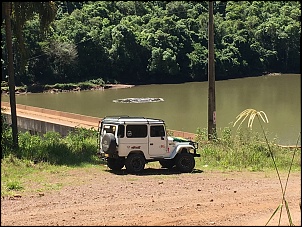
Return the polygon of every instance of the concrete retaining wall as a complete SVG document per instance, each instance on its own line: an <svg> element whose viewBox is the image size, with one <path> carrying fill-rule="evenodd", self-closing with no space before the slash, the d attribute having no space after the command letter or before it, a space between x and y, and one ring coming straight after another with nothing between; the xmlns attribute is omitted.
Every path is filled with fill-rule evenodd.
<svg viewBox="0 0 302 227"><path fill-rule="evenodd" d="M49 131L51 131L58 132L60 135L65 136L71 131L73 131L76 129L73 127L67 126L48 122L31 119L19 116L17 116L17 124L19 131L24 132L24 131L28 131L32 134L38 134L42 135ZM11 116L10 114L2 113L3 117L4 115L5 121L9 124L11 124Z"/></svg>

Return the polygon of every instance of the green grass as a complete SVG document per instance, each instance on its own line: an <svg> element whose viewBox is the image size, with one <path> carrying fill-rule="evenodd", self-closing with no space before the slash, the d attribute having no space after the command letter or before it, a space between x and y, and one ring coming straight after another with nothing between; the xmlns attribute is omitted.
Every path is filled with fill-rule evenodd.
<svg viewBox="0 0 302 227"><path fill-rule="evenodd" d="M76 175L72 178L68 177L73 175L73 171L81 170L81 172L94 168L100 169L102 172L105 168L101 161L99 161L99 164L82 164L69 166L67 165L61 165L51 164L47 162L43 162L35 163L32 161L21 159L19 159L12 155L10 155L1 159L1 196L12 196L20 194L30 194L40 192L44 192L54 190L58 190L65 186L75 184L73 185L79 184Z"/></svg>
<svg viewBox="0 0 302 227"><path fill-rule="evenodd" d="M230 170L230 171L234 170L239 171L245 170L252 171L257 171L274 170L274 164L271 159L268 148L261 141L255 142L252 137L247 141L243 142L235 141L230 144L226 144L222 141L218 141L204 144L199 151L201 157L196 159L196 165L201 167L205 166L209 169ZM287 148L282 148L276 145L270 145L276 158L276 163L278 167L281 171L287 171L290 164L295 150ZM301 153L299 149L298 154L294 159L292 169L294 171L298 171L301 169L300 165L300 161Z"/></svg>

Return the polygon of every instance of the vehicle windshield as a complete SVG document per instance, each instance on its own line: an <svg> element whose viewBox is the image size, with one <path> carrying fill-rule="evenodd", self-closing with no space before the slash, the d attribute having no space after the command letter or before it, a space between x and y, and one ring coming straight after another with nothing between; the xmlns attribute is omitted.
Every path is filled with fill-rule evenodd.
<svg viewBox="0 0 302 227"><path fill-rule="evenodd" d="M104 131L103 129L105 135L107 133L111 133L115 134L116 128L116 126L114 125L104 125Z"/></svg>

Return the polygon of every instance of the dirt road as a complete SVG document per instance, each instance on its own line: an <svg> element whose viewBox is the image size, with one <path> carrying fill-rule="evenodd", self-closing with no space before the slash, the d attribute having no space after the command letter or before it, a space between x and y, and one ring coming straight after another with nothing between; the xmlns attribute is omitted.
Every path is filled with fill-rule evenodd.
<svg viewBox="0 0 302 227"><path fill-rule="evenodd" d="M281 202L281 189L276 173L252 172L212 172L205 169L191 173L180 174L163 169L154 169L147 167L142 175L131 175L124 172L113 173L108 170L102 171L98 168L90 168L84 171L79 169L70 171L64 177L64 182L69 182L68 186L64 187L58 191L53 191L18 197L1 199L1 226L26 226L30 225L43 226L47 225L74 226L86 226L90 225L99 226L111 225L146 226L182 226L186 225L205 226L243 226L254 225L264 226L270 217ZM286 198L289 205L291 216L295 225L301 225L301 173L292 173L289 178L286 194ZM282 212L281 225L288 226L285 207ZM278 225L278 219L280 212L278 212L268 225ZM52 178L49 182L60 183L60 179ZM287 174L280 176L285 185Z"/></svg>

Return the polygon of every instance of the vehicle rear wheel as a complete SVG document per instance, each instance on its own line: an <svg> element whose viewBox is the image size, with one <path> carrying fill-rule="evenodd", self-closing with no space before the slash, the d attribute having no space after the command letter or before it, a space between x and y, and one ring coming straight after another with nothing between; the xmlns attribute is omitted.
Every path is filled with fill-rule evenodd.
<svg viewBox="0 0 302 227"><path fill-rule="evenodd" d="M112 170L120 170L124 167L125 163L125 159L123 158L107 158L107 166Z"/></svg>
<svg viewBox="0 0 302 227"><path fill-rule="evenodd" d="M138 173L142 171L144 169L146 161L145 160L144 156L141 154L131 154L126 158L125 163L126 168L129 173Z"/></svg>
<svg viewBox="0 0 302 227"><path fill-rule="evenodd" d="M187 172L192 172L195 166L195 160L193 155L189 153L178 153L176 159L176 167L182 172L189 173Z"/></svg>
<svg viewBox="0 0 302 227"><path fill-rule="evenodd" d="M170 169L173 168L174 164L175 166L175 160L171 159L167 160L163 159L164 160L159 160L160 165L161 163L162 168L166 168Z"/></svg>

